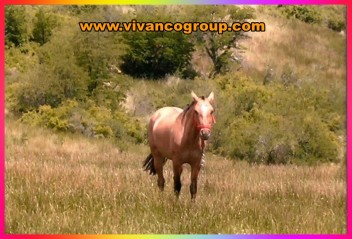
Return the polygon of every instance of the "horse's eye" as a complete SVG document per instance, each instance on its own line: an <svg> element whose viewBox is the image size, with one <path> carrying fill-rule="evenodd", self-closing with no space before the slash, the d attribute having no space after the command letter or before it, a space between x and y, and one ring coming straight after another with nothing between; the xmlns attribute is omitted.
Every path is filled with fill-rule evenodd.
<svg viewBox="0 0 352 239"><path fill-rule="evenodd" d="M194 113L195 112L197 116L198 114L198 113L195 109Z"/></svg>
<svg viewBox="0 0 352 239"><path fill-rule="evenodd" d="M212 110L211 113L212 114L216 111L214 110Z"/></svg>

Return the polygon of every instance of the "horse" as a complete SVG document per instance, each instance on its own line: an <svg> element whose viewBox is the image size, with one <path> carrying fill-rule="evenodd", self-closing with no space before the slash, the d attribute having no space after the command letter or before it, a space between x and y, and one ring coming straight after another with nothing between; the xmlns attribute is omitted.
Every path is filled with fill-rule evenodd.
<svg viewBox="0 0 352 239"><path fill-rule="evenodd" d="M148 127L148 140L151 152L143 162L143 167L145 171L149 171L149 174L158 176L157 183L160 190L164 191L165 181L163 174L163 167L167 160L171 158L173 166L174 192L177 197L179 197L182 185L181 182L181 175L183 168L183 164L188 163L191 167L191 183L190 188L191 200L194 201L196 197L198 175L201 168L203 155L206 142L210 137L213 124L216 122L214 114L214 94L212 91L207 98L203 96L199 97L192 91L191 93L193 100L184 110L176 107L163 107L151 115Z"/></svg>

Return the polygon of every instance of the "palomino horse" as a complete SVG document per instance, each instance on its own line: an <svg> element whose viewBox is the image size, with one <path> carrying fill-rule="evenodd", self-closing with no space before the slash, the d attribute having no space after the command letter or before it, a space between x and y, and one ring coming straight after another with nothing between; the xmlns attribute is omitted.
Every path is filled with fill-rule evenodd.
<svg viewBox="0 0 352 239"><path fill-rule="evenodd" d="M193 102L184 110L174 107L165 107L156 111L151 117L148 128L148 137L151 153L144 162L144 169L154 175L158 174L157 185L162 190L164 189L165 181L163 174L163 167L167 159L171 159L173 164L174 180L174 192L178 198L181 188L181 181L180 177L182 172L182 165L188 163L191 167L191 180L190 191L192 200L195 199L197 191L197 181L199 172L201 167L201 163L203 152L205 145L205 141L209 139L211 132L211 128L215 121L213 104L214 98L213 92L206 98L203 96L199 98L194 92L192 92Z"/></svg>

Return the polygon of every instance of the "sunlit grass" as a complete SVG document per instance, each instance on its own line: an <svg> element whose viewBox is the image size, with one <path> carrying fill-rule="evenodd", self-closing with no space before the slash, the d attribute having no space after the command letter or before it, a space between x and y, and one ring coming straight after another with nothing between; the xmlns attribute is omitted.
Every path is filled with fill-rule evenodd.
<svg viewBox="0 0 352 239"><path fill-rule="evenodd" d="M256 166L207 154L206 168L201 173L199 180L199 188L196 203L191 203L189 191L189 167L186 165L182 178L183 186L180 199L176 200L173 194L172 170L170 161L165 166L166 187L163 193L158 191L155 177L150 176L141 169L142 162L148 151L147 146L136 146L133 151L121 152L115 145L108 141L83 138L75 135L62 135L43 130L32 129L10 122L6 126L6 178L5 189L6 233L176 233L228 233L232 234L265 233L346 233L346 178L344 165L323 165L315 167L301 166Z"/></svg>

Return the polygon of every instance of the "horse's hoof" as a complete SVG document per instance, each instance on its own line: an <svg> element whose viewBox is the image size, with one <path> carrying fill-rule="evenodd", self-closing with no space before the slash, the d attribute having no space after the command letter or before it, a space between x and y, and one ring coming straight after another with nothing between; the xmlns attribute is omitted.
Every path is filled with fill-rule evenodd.
<svg viewBox="0 0 352 239"><path fill-rule="evenodd" d="M177 199L179 199L180 193L181 192L175 191L174 193Z"/></svg>

